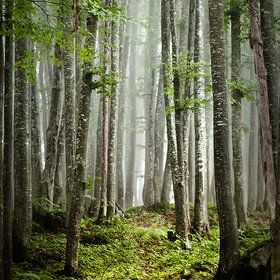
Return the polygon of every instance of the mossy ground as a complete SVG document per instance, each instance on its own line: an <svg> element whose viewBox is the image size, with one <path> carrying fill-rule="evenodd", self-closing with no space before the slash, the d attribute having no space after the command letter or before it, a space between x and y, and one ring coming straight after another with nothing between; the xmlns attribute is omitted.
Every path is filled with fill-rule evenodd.
<svg viewBox="0 0 280 280"><path fill-rule="evenodd" d="M82 232L79 253L80 274L79 279L117 279L121 280L132 279L192 279L197 280L212 279L218 264L219 250L219 231L217 227L217 216L215 207L211 206L209 209L212 227L209 233L202 235L190 235L193 250L182 250L180 241L172 242L167 239L167 230L174 230L174 215L172 207L158 208L147 211L140 207L128 210L126 218L117 218L112 221L106 221L98 225L91 219L84 219L81 226ZM63 270L66 239L65 233L34 233L30 245L30 258L28 262L13 266L13 279L41 279L45 280L52 279L65 279L59 272ZM245 252L264 240L269 238L269 226L266 214L255 214L250 217L248 229L239 232L240 238L241 251L244 255Z"/></svg>

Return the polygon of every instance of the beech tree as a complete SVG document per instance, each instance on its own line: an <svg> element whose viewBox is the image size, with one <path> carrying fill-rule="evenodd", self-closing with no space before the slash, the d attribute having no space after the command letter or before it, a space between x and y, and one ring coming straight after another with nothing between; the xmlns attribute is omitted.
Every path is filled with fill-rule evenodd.
<svg viewBox="0 0 280 280"><path fill-rule="evenodd" d="M224 35L224 2L221 0L209 0L209 7L210 37L211 61L212 78L213 90L214 114L214 158L215 184L220 230L220 259L216 279L223 279L223 275L229 272L233 267L239 256L238 240L237 233L237 225L234 208L232 190L232 183L230 171L229 142L229 124L227 92L225 70L225 58Z"/></svg>

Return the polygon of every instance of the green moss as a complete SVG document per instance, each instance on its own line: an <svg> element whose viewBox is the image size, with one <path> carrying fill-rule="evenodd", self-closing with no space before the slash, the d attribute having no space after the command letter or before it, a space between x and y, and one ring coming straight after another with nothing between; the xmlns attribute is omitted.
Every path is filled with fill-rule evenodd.
<svg viewBox="0 0 280 280"><path fill-rule="evenodd" d="M217 222L217 212L215 206L209 206L209 214L211 218L212 230L206 235L190 235L192 250L182 250L180 241L170 242L167 238L167 230L174 230L174 214L172 209L166 214L160 214L156 211L147 211L142 208L131 209L132 215L128 218L116 218L96 224L95 219L84 219L81 224L81 243L79 249L80 278L89 280L136 279L152 280L157 279L190 279L195 280L212 279L218 264L219 254L219 229L214 226ZM38 233L33 235L30 245L30 260L26 263L16 265L13 269L13 279L41 279L45 280L52 279L59 280L67 279L57 272L63 270L65 258L66 235L61 233ZM239 232L242 253L269 237L269 225L266 221L266 216L255 215L250 217L250 222L246 230Z"/></svg>

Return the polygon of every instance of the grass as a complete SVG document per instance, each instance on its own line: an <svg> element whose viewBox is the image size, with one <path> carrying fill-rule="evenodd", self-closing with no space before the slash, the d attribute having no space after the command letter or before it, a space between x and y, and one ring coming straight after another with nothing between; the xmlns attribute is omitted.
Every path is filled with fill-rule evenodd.
<svg viewBox="0 0 280 280"><path fill-rule="evenodd" d="M127 218L116 217L113 221L106 221L98 225L91 219L83 219L81 226L82 233L79 251L80 279L93 279L98 280L113 279L117 280L142 279L148 280L165 279L192 279L197 280L212 279L218 264L219 250L219 231L216 225L216 219L212 220L213 229L206 235L190 235L192 250L183 250L179 241L172 242L167 239L167 230L174 230L174 216L172 207L165 210L151 209L147 211L140 207L128 210ZM45 233L33 234L30 246L30 258L28 262L13 266L13 279L41 279L45 280L52 279L66 279L58 273L64 268L66 237L63 233ZM265 239L269 238L269 227L266 221L267 217L260 214L251 215L248 229L239 232L241 249L242 254ZM216 217L215 209L212 205L209 210L211 217Z"/></svg>

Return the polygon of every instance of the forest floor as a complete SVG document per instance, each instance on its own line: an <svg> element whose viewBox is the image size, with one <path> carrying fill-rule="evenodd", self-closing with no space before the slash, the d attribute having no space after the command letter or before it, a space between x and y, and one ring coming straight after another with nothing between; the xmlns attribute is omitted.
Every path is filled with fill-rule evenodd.
<svg viewBox="0 0 280 280"><path fill-rule="evenodd" d="M212 279L218 264L219 252L219 234L216 209L214 206L209 206L209 216L211 229L208 233L200 234L191 234L190 238L192 246L192 250L182 250L180 240L174 242L167 240L167 231L174 230L174 210L172 206L165 209L161 208L145 210L141 207L132 208L127 211L125 218L117 217L112 221L104 221L102 225L97 225L93 219L84 219L81 225L82 233L79 251L80 279L111 280L143 279L147 280L166 279L191 279L195 280ZM30 254L28 262L14 265L13 270L13 279L32 280L65 279L60 273L63 269L65 254L66 234L61 232L42 231L38 230L33 234L30 246ZM269 239L269 228L268 217L266 213L256 213L249 216L248 229L239 231L241 254L246 254L246 252L262 242Z"/></svg>

